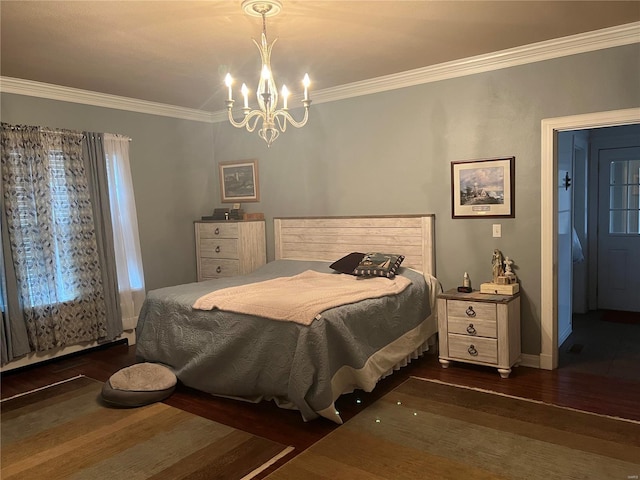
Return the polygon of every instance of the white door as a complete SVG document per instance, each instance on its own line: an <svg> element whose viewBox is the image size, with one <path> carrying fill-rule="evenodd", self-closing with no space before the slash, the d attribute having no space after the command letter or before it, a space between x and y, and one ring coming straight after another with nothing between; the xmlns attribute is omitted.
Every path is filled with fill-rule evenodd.
<svg viewBox="0 0 640 480"><path fill-rule="evenodd" d="M572 184L573 196L573 217L572 250L573 269L572 274L572 313L584 314L588 312L588 300L589 252L588 247L589 221L589 170L588 166L589 130L576 131L574 135L573 158L574 175ZM597 183L591 191L592 195L597 192ZM597 210L597 202L592 209Z"/></svg>
<svg viewBox="0 0 640 480"><path fill-rule="evenodd" d="M573 205L572 198L572 187L567 185L567 181L571 184L573 177L573 148L574 138L572 132L559 132L558 137L558 180L557 189L558 211L558 235L557 246L558 250L557 263L558 273L557 277L558 307L558 346L560 346L572 332L572 275L573 271L572 252Z"/></svg>
<svg viewBox="0 0 640 480"><path fill-rule="evenodd" d="M598 261L598 309L640 311L640 147L600 149L598 156L599 174L599 196Z"/></svg>

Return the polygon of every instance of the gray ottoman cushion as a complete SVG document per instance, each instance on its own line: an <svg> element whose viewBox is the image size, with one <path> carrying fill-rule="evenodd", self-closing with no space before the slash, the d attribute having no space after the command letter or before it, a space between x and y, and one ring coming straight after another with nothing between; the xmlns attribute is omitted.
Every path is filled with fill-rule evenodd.
<svg viewBox="0 0 640 480"><path fill-rule="evenodd" d="M116 406L131 407L141 406L160 401L171 395L176 387L177 380L175 375L169 368L159 364L149 363L140 363L122 369L112 375L104 385L102 391L102 397L105 402Z"/></svg>

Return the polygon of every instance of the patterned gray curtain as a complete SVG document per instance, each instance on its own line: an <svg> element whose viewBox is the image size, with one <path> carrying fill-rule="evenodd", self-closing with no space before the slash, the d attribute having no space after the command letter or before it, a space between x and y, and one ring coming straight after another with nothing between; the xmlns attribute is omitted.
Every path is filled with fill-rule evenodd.
<svg viewBox="0 0 640 480"><path fill-rule="evenodd" d="M6 227L7 223L6 212L4 208L0 208L0 254L0 296L2 312L2 323L0 327L0 342L1 364L4 365L11 360L22 356L30 352L29 340L17 289L15 272L13 267L9 235ZM3 182L0 180L0 202L4 195Z"/></svg>
<svg viewBox="0 0 640 480"><path fill-rule="evenodd" d="M105 300L94 226L93 213L82 154L82 133L63 130L46 130L35 127L2 125L1 140L2 151L1 162L4 216L2 228L7 231L18 299L22 310L30 347L33 351L42 351L80 342L96 340L107 336Z"/></svg>
<svg viewBox="0 0 640 480"><path fill-rule="evenodd" d="M93 210L96 239L100 260L107 318L107 339L111 340L123 333L123 325L115 257L114 239L110 206L108 178L107 174L106 157L103 145L103 133L84 132L83 143L83 156Z"/></svg>

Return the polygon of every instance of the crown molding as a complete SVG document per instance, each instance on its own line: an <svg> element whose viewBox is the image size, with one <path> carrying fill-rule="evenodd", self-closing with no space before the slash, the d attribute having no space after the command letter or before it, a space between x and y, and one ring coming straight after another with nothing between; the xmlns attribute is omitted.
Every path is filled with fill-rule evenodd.
<svg viewBox="0 0 640 480"><path fill-rule="evenodd" d="M210 123L213 123L211 112L175 106L126 97L107 94L51 84L2 76L0 80L0 92L17 94L81 104L129 111Z"/></svg>
<svg viewBox="0 0 640 480"><path fill-rule="evenodd" d="M583 53L626 45L640 43L640 22L627 24L537 43L417 69L316 91L313 100L314 104L330 102L476 74ZM4 92L103 107L210 123L226 122L229 116L226 110L209 112L118 96L8 77L0 77L0 92ZM294 104L297 98L292 98Z"/></svg>
<svg viewBox="0 0 640 480"><path fill-rule="evenodd" d="M588 52L636 43L640 43L640 22L628 24L585 33L527 45L416 69L363 81L348 84L315 92L313 100L315 104L345 99L365 95L466 76Z"/></svg>

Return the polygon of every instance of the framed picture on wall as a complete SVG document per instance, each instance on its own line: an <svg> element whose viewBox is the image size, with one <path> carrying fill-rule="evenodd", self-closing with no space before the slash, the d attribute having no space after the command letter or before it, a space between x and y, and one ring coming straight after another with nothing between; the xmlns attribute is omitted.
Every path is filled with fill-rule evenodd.
<svg viewBox="0 0 640 480"><path fill-rule="evenodd" d="M515 217L515 194L514 190L515 168L515 157L474 160L470 161L456 161L451 163L452 218L470 218Z"/></svg>
<svg viewBox="0 0 640 480"><path fill-rule="evenodd" d="M259 202L259 191L258 168L257 160L245 160L239 161L223 162L219 163L219 173L221 193L221 201L225 203Z"/></svg>

